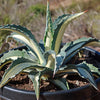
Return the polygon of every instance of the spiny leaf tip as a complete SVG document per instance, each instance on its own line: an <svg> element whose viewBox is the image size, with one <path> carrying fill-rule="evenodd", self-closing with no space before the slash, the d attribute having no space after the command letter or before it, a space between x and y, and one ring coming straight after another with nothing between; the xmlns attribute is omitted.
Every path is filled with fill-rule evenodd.
<svg viewBox="0 0 100 100"><path fill-rule="evenodd" d="M88 10L85 10L84 13L88 12Z"/></svg>

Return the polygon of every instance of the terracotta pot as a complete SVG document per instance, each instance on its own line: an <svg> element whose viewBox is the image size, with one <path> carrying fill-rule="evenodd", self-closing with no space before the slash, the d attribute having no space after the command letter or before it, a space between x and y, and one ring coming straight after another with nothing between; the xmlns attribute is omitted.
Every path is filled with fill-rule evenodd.
<svg viewBox="0 0 100 100"><path fill-rule="evenodd" d="M89 83L88 85L77 88L71 89L67 91L67 90L58 91L54 92L46 92L40 93L40 100L56 100L54 99L59 100L100 100L100 92L99 92L93 88ZM1 98L0 100L36 100L35 92L31 91L21 90L13 88L9 86L4 86L4 87L0 89L0 94ZM93 57L97 60L100 61L100 53L92 49L88 48L84 48L84 52L88 55L86 56ZM96 80L97 85L100 91L100 78ZM24 47L16 48L17 49L23 50L21 49L25 48L26 50L26 47L22 46ZM2 55L4 54L0 55L0 58Z"/></svg>

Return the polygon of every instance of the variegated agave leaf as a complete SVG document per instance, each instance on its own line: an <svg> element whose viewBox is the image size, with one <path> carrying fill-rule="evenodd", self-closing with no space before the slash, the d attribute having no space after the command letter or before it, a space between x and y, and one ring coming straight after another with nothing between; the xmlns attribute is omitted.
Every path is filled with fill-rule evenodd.
<svg viewBox="0 0 100 100"><path fill-rule="evenodd" d="M92 75L92 73L88 66L86 65L88 64L82 63L77 65L76 64L77 70L78 72L81 77L87 79L96 90L98 90L97 86Z"/></svg>
<svg viewBox="0 0 100 100"><path fill-rule="evenodd" d="M0 26L0 30L8 30L13 32L15 33L12 33L11 37L15 38L16 39L21 41L19 42L23 42L26 46L27 45L30 50L31 48L31 51L35 52L35 53L39 59L41 64L45 65L45 60L39 47L38 44L35 39L31 32L25 28L19 25L6 25L4 26Z"/></svg>
<svg viewBox="0 0 100 100"><path fill-rule="evenodd" d="M43 54L45 51L45 49L43 40L40 40L39 45L42 52Z"/></svg>
<svg viewBox="0 0 100 100"><path fill-rule="evenodd" d="M33 72L33 71L29 73L28 77L31 79L34 85L32 86L34 87L37 99L38 100L39 100L40 86L40 84L42 76L46 77L44 76L48 75L47 76L49 75L50 78L53 74L53 70L52 70L48 68L44 68L44 70L37 72Z"/></svg>
<svg viewBox="0 0 100 100"><path fill-rule="evenodd" d="M40 87L40 84L41 72L30 72L28 76L32 81L34 85L33 84L34 87L37 100L39 100Z"/></svg>
<svg viewBox="0 0 100 100"><path fill-rule="evenodd" d="M86 64L89 68L95 77L96 76L98 79L100 77L100 73L99 68L95 67L93 64L89 64L84 61L83 64Z"/></svg>
<svg viewBox="0 0 100 100"><path fill-rule="evenodd" d="M13 61L12 65L7 69L2 78L0 85L0 87L4 86L7 82L18 74L22 72L24 70L32 67L34 69L38 70L42 70L46 67L43 67L36 62L33 61L28 59L22 58L18 58L17 60Z"/></svg>
<svg viewBox="0 0 100 100"><path fill-rule="evenodd" d="M58 55L59 59L61 59L63 64L67 63L70 59L80 51L82 47L86 45L91 42L98 42L98 40L94 38L90 38L92 37L88 38L83 38L70 42L65 44L64 47L63 47Z"/></svg>
<svg viewBox="0 0 100 100"><path fill-rule="evenodd" d="M54 72L55 75L55 69L57 65L56 58L56 53L54 51L50 50L50 51L45 52L44 57L45 58L47 63L46 66L48 68L52 69Z"/></svg>
<svg viewBox="0 0 100 100"><path fill-rule="evenodd" d="M23 51L17 50L10 50L9 52L5 53L4 54L0 59L0 69L5 65L19 58L27 58L34 61L38 61L37 60L35 56L33 57L29 56L29 54L27 54L26 50L21 50Z"/></svg>
<svg viewBox="0 0 100 100"><path fill-rule="evenodd" d="M69 89L67 80L64 78L59 78L57 79L51 79L50 82L54 84L60 88L60 89L64 90L68 90Z"/></svg>
<svg viewBox="0 0 100 100"><path fill-rule="evenodd" d="M59 71L60 65L61 67L64 63L65 64L74 56L80 51L83 46L91 42L95 42L94 41L98 42L98 40L93 38L83 38L79 39L75 41L70 42L65 44L63 48L62 48L60 52L57 56L56 58L57 60L57 65L55 69L55 71L56 73L58 69Z"/></svg>
<svg viewBox="0 0 100 100"><path fill-rule="evenodd" d="M56 73L56 78L58 76L62 76L66 74L67 72L67 74L72 73L77 73L83 78L87 79L91 84L92 86L93 84L93 87L97 89L98 91L97 86L94 80L93 76L89 67L87 63L81 63L76 65L72 64L70 66L70 64L66 66L60 68L57 74Z"/></svg>
<svg viewBox="0 0 100 100"><path fill-rule="evenodd" d="M57 18L53 24L53 28L54 32L52 44L52 50L55 50L56 54L58 54L61 42L63 34L64 34L66 27L69 23L71 21L81 15L85 13L83 12L75 14L69 14L63 15Z"/></svg>
<svg viewBox="0 0 100 100"><path fill-rule="evenodd" d="M77 73L77 71L75 65L76 64L69 64L67 65L61 66L57 72L55 76L55 77L62 76L66 74L71 74L69 73L73 74Z"/></svg>
<svg viewBox="0 0 100 100"><path fill-rule="evenodd" d="M11 35L7 37L11 37L20 42L25 44L28 48L28 50L21 50L23 51L17 50L12 50L3 55L0 60L0 68L4 67L3 66L11 61L13 61L9 68L6 70L2 78L0 85L0 87L2 87L9 81L17 75L21 73L27 73L28 77L32 80L36 95L37 99L38 100L39 100L40 88L39 90L41 79L49 81L53 83L62 89L65 90L69 89L67 80L64 77L65 74L76 73L78 73L81 77L87 79L97 90L97 87L93 78L91 71L94 72L98 73L99 76L100 74L100 73L97 68L94 68L94 66L85 62L76 65L74 64L68 64L68 63L68 61L80 51L83 46L91 42L96 41L94 42L99 42L99 40L92 38L82 38L72 42L65 44L65 46L60 50L60 46L62 38L63 35L66 27L72 20L85 13L86 12L83 12L75 14L68 14L58 17L52 24L52 21L49 8L49 0L47 0L47 9L46 26L44 38L44 43L43 41L38 44L35 39L33 34L27 29L26 28L19 25L10 25L0 26L0 30L5 30L12 31ZM63 64L67 64L69 65L65 65Z"/></svg>
<svg viewBox="0 0 100 100"><path fill-rule="evenodd" d="M53 32L52 21L50 12L49 7L49 1L47 1L47 11L46 22L46 26L44 38L45 50L45 51L50 50L51 50L51 44L53 37Z"/></svg>
<svg viewBox="0 0 100 100"><path fill-rule="evenodd" d="M60 63L61 60L57 57L55 52L52 50L45 52L44 57L45 58L47 63L46 66L48 68L52 69L53 71L53 77L54 77L56 73L59 69L61 65L60 66L61 61Z"/></svg>

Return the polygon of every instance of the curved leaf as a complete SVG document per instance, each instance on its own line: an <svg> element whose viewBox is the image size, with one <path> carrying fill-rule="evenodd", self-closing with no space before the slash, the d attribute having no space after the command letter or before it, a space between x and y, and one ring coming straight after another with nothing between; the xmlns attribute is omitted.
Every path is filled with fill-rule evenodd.
<svg viewBox="0 0 100 100"><path fill-rule="evenodd" d="M77 73L77 70L75 66L77 65L74 64L70 64L62 66L61 66L55 76L55 77L62 76L66 74L73 74Z"/></svg>
<svg viewBox="0 0 100 100"><path fill-rule="evenodd" d="M5 63L7 60L7 62L16 60L16 59L20 58L24 57L22 58L27 58L31 60L36 61L37 60L35 56L34 55L34 60L32 56L32 59L30 55L29 57L29 53L28 55L27 52L23 49L22 51L18 50L11 50L8 52L3 54L3 55L0 59L0 69L1 67L2 66L1 64L2 64ZM4 64L4 65L5 65L6 64Z"/></svg>
<svg viewBox="0 0 100 100"><path fill-rule="evenodd" d="M56 54L58 54L61 42L62 38L66 28L70 21L71 21L81 15L85 13L83 12L75 14L69 14L63 15L57 18L53 24L54 33L53 37L52 46L52 50L55 50Z"/></svg>
<svg viewBox="0 0 100 100"><path fill-rule="evenodd" d="M45 68L44 69L44 70L37 72L33 72L33 71L29 73L28 77L31 79L34 85L32 86L34 86L37 99L38 100L39 100L40 86L39 88L40 84L41 78L43 78L46 76L47 76L47 78L51 77L53 75L53 71L51 69ZM49 75L49 76L48 77L48 75ZM42 76L43 76L45 76L43 77Z"/></svg>
<svg viewBox="0 0 100 100"><path fill-rule="evenodd" d="M94 88L98 90L97 86L95 82L91 72L89 68L85 63L83 63L76 65L77 69L77 70L80 76L86 79L92 84Z"/></svg>
<svg viewBox="0 0 100 100"><path fill-rule="evenodd" d="M77 55L77 51L78 53L82 47L91 42L98 42L98 40L94 38L90 38L92 37L88 38L83 38L70 42L65 44L63 48L61 50L59 54L58 54L62 59L63 64L67 63L76 53Z"/></svg>
<svg viewBox="0 0 100 100"><path fill-rule="evenodd" d="M98 77L100 77L100 73L99 68L95 67L93 64L89 64L84 61L83 63L87 65L91 71L93 73L98 75Z"/></svg>
<svg viewBox="0 0 100 100"><path fill-rule="evenodd" d="M40 61L40 63L44 65L45 63L45 59L44 59L41 51L38 45L38 44L35 39L31 32L27 29L26 28L19 25L13 25L15 24L11 25L0 26L0 30L6 30L14 32L15 33L12 33L11 37L12 35L12 37L17 39L21 41L20 42L26 43L24 44L27 45L30 50L34 52L35 52L35 53L38 57Z"/></svg>
<svg viewBox="0 0 100 100"><path fill-rule="evenodd" d="M12 65L7 69L2 78L2 80L0 84L0 87L4 86L7 82L18 74L20 73L27 68L31 68L32 66L33 69L37 69L40 70L38 69L43 70L45 67L40 66L40 65L35 62L32 61L28 59L22 58L18 58L17 60L13 61Z"/></svg>
<svg viewBox="0 0 100 100"><path fill-rule="evenodd" d="M98 90L97 86L92 75L91 70L90 70L88 65L85 63L81 63L76 65L70 64L68 65L60 68L56 75L57 76L55 77L64 75L68 73L74 73L72 72L77 73L81 76L81 77L86 79L92 84L94 88Z"/></svg>
<svg viewBox="0 0 100 100"><path fill-rule="evenodd" d="M53 79L49 81L51 82L57 86L61 89L64 90L68 90L69 88L67 84L68 84L66 80L67 79L61 78L59 79Z"/></svg>

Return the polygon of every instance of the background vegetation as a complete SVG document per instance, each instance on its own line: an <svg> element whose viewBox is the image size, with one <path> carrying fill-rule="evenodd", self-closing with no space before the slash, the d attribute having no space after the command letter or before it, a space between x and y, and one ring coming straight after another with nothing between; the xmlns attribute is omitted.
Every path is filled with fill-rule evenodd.
<svg viewBox="0 0 100 100"><path fill-rule="evenodd" d="M50 4L51 12L53 20L58 16L63 14L66 13L75 13L87 10L89 11L84 15L79 18L70 24L66 30L63 41L66 42L71 40L75 40L76 39L84 36L87 37L96 37L100 39L100 34L99 36L100 31L100 27L99 29L100 23L100 0L50 0ZM37 39L38 40L42 39L45 31L45 24L46 6L46 0L0 0L0 25L7 24L18 24L26 27L30 30L31 30L33 34L34 34ZM10 33L9 32L1 31L0 34L0 47L5 43L5 39L6 35ZM14 45L15 47L15 44L20 45L15 42L11 42L10 47L11 49ZM6 34L4 33L8 33ZM0 49L2 49L1 47Z"/></svg>

